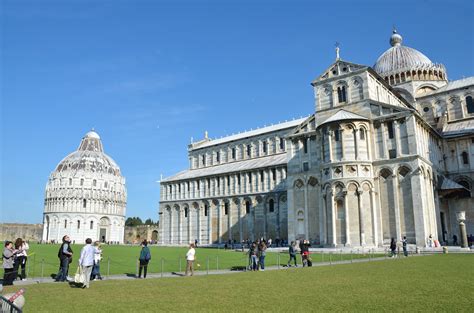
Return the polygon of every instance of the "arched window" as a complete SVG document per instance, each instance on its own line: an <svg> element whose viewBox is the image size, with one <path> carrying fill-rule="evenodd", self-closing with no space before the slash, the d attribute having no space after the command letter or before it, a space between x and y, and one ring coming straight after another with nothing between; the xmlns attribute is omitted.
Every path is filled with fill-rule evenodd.
<svg viewBox="0 0 474 313"><path fill-rule="evenodd" d="M92 221L90 221L90 228L92 231L93 227L94 222Z"/></svg>
<svg viewBox="0 0 474 313"><path fill-rule="evenodd" d="M474 101L472 97L473 96L467 96L465 99L467 110L468 113L474 113Z"/></svg>
<svg viewBox="0 0 474 313"><path fill-rule="evenodd" d="M216 162L218 162L219 164L220 160L220 153L218 150L216 153Z"/></svg>
<svg viewBox="0 0 474 313"><path fill-rule="evenodd" d="M80 229L80 220L78 220L77 223L77 229Z"/></svg>
<svg viewBox="0 0 474 313"><path fill-rule="evenodd" d="M236 149L234 148L232 148L232 159L236 159Z"/></svg>
<svg viewBox="0 0 474 313"><path fill-rule="evenodd" d="M229 204L226 202L224 205L224 214L227 215L228 215L229 211Z"/></svg>
<svg viewBox="0 0 474 313"><path fill-rule="evenodd" d="M204 207L204 215L207 216L208 216L208 207L207 203Z"/></svg>
<svg viewBox="0 0 474 313"><path fill-rule="evenodd" d="M468 154L465 150L461 155L462 155L463 163L464 164L469 164L469 161Z"/></svg>
<svg viewBox="0 0 474 313"><path fill-rule="evenodd" d="M269 201L269 212L274 212L274 201L275 200L271 199Z"/></svg>
<svg viewBox="0 0 474 313"><path fill-rule="evenodd" d="M85 199L83 199L83 208L86 208L87 206L87 200Z"/></svg>
<svg viewBox="0 0 474 313"><path fill-rule="evenodd" d="M360 140L365 140L365 132L364 128L360 128L359 131Z"/></svg>
<svg viewBox="0 0 474 313"><path fill-rule="evenodd" d="M188 209L187 206L184 210L184 213L186 219L188 216Z"/></svg>
<svg viewBox="0 0 474 313"><path fill-rule="evenodd" d="M267 143L265 140L262 144L262 149L264 154L268 153L267 152Z"/></svg>
<svg viewBox="0 0 474 313"><path fill-rule="evenodd" d="M64 228L67 228L67 221L65 218L64 223Z"/></svg>
<svg viewBox="0 0 474 313"><path fill-rule="evenodd" d="M250 203L251 202L247 201L245 203L246 214L249 214L250 212Z"/></svg>
<svg viewBox="0 0 474 313"><path fill-rule="evenodd" d="M334 132L334 137L336 142L338 142L340 139L340 133L339 129L335 129Z"/></svg>
<svg viewBox="0 0 474 313"><path fill-rule="evenodd" d="M106 181L104 184L104 188L107 189L108 188L108 184Z"/></svg>
<svg viewBox="0 0 474 313"><path fill-rule="evenodd" d="M83 186L84 184L84 179L81 179L80 182L80 186Z"/></svg>
<svg viewBox="0 0 474 313"><path fill-rule="evenodd" d="M467 188L466 189L460 192L459 197L462 198L467 198L471 196L470 193L470 186L468 182L464 180L460 180L456 182L465 188Z"/></svg>
<svg viewBox="0 0 474 313"><path fill-rule="evenodd" d="M93 183L93 187L96 187L97 183L97 182L94 178Z"/></svg>
<svg viewBox="0 0 474 313"><path fill-rule="evenodd" d="M346 90L345 86L341 86L337 88L338 96L338 102L341 103L346 102Z"/></svg>
<svg viewBox="0 0 474 313"><path fill-rule="evenodd" d="M303 140L303 145L304 153L307 154L308 152L308 145L307 140L305 137Z"/></svg>
<svg viewBox="0 0 474 313"><path fill-rule="evenodd" d="M69 186L71 186L73 181L72 178L69 178Z"/></svg>
<svg viewBox="0 0 474 313"><path fill-rule="evenodd" d="M280 146L280 149L283 150L285 149L285 142L284 138L280 138L280 144L279 142Z"/></svg>

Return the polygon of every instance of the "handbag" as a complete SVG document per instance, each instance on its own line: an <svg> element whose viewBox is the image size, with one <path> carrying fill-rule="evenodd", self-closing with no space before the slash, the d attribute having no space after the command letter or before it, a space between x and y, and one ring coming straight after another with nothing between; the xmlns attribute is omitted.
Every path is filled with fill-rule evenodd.
<svg viewBox="0 0 474 313"><path fill-rule="evenodd" d="M74 277L74 282L79 284L83 284L85 282L85 278L81 267L79 265L76 271L76 272L76 273Z"/></svg>

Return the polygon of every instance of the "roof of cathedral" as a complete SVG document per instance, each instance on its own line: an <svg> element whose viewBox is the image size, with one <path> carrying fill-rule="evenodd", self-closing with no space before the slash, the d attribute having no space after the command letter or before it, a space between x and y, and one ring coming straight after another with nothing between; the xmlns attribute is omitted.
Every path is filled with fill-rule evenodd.
<svg viewBox="0 0 474 313"><path fill-rule="evenodd" d="M458 89L474 85L474 76L472 77L463 78L458 80L448 82L446 85L438 89L437 89L428 95L426 96L431 96L434 94L436 94L449 91Z"/></svg>
<svg viewBox="0 0 474 313"><path fill-rule="evenodd" d="M259 135L288 128L297 126L298 125L305 121L307 117L303 118L297 119L290 121L284 122L269 126L236 134L217 139L213 139L206 141L201 144L196 142L191 149L199 149L216 145L224 143L238 140Z"/></svg>
<svg viewBox="0 0 474 313"><path fill-rule="evenodd" d="M449 123L444 127L442 132L443 136L450 137L474 133L474 119L471 119L467 120L463 120L451 123Z"/></svg>
<svg viewBox="0 0 474 313"><path fill-rule="evenodd" d="M394 30L390 39L390 43L392 47L385 51L377 60L373 68L379 74L383 75L389 73L398 72L416 68L437 66L426 56L418 50L402 45L402 36Z"/></svg>
<svg viewBox="0 0 474 313"><path fill-rule="evenodd" d="M96 132L92 130L87 133L83 138L77 150L65 157L57 166L55 170L58 172L71 171L75 172L79 170L83 170L98 173L102 172L120 176L120 168L112 158L104 153L103 146L100 137Z"/></svg>
<svg viewBox="0 0 474 313"><path fill-rule="evenodd" d="M201 177L219 175L219 174L236 172L272 166L283 164L287 164L287 156L285 152L280 154L257 158L247 160L228 163L220 165L196 169L188 170L183 171L175 175L166 178L161 180L161 182L167 182L179 180L190 179Z"/></svg>
<svg viewBox="0 0 474 313"><path fill-rule="evenodd" d="M327 123L344 120L367 120L369 119L365 117L348 111L341 109L321 123L318 125L320 126Z"/></svg>

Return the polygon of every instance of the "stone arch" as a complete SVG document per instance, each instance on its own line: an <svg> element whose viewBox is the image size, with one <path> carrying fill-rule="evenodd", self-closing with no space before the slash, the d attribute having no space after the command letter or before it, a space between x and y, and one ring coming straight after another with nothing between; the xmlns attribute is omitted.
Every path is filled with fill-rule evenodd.
<svg viewBox="0 0 474 313"><path fill-rule="evenodd" d="M459 191L458 196L461 198L467 198L471 197L473 182L471 178L467 176L463 175L458 175L453 178L454 181L468 190Z"/></svg>
<svg viewBox="0 0 474 313"><path fill-rule="evenodd" d="M406 236L408 241L412 243L416 243L415 228L414 216L413 203L413 196L411 178L413 172L410 167L406 164L402 164L397 168L398 196L398 203L400 218L400 228L401 236ZM426 172L423 166L420 166L420 170L422 171L424 178ZM423 190L423 192L427 193L427 190Z"/></svg>
<svg viewBox="0 0 474 313"><path fill-rule="evenodd" d="M379 207L381 212L381 219L382 235L383 243L388 244L391 238L396 238L396 228L395 205L395 192L394 194L395 182L393 173L390 168L385 167L380 169L377 175L378 179L378 187L379 195L378 199L379 203Z"/></svg>
<svg viewBox="0 0 474 313"><path fill-rule="evenodd" d="M321 91L322 91L319 96L320 96L320 100L321 107L329 107L329 108L334 106L333 92L333 88L331 84L326 84L322 86Z"/></svg>
<svg viewBox="0 0 474 313"><path fill-rule="evenodd" d="M340 80L336 82L335 87L337 91L337 103L349 103L350 101L350 91L349 84L344 80Z"/></svg>
<svg viewBox="0 0 474 313"><path fill-rule="evenodd" d="M363 90L363 80L361 77L357 76L356 76L351 79L351 101L357 101L362 100L364 99Z"/></svg>

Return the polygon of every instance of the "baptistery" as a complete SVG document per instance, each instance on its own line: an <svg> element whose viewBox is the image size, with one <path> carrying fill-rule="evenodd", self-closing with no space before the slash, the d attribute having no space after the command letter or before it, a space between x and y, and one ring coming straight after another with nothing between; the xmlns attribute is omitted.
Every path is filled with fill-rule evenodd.
<svg viewBox="0 0 474 313"><path fill-rule="evenodd" d="M113 159L104 152L100 136L93 129L83 137L78 149L67 156L59 163L51 174L46 185L44 208L44 219L43 242L59 242L64 235L69 235L71 239L77 243L83 243L87 237L104 242L123 243L127 193L126 192L125 179L122 175L119 167Z"/></svg>

